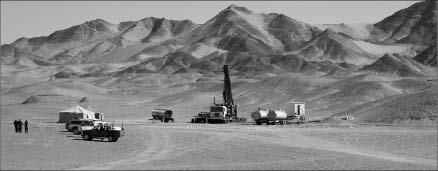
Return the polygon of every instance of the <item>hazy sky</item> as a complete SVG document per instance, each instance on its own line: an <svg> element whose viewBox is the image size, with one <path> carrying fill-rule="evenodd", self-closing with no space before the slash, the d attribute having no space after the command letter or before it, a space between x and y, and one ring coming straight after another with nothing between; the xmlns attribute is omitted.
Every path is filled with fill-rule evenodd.
<svg viewBox="0 0 438 171"><path fill-rule="evenodd" d="M46 36L57 30L63 29L89 21L100 18L112 23L118 23L124 21L133 21L152 16L178 20L189 19L196 23L201 24L213 17L220 11L232 4L245 7L255 12L262 13L282 13L292 18L311 24L324 24L347 23L368 22L373 23L379 21L388 16L401 9L406 8L418 1L304 1L160 1L96 1L92 2L82 1L1 1L1 44L10 43L21 37L29 37Z"/></svg>

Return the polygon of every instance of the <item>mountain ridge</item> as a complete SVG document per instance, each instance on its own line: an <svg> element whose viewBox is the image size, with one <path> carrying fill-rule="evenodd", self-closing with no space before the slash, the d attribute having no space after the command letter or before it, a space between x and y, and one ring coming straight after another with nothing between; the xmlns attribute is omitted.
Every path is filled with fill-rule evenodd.
<svg viewBox="0 0 438 171"><path fill-rule="evenodd" d="M348 24L315 26L293 19L283 14L271 13L256 13L246 8L233 5L228 6L203 24L197 24L189 20L172 20L164 18L147 17L137 21L127 21L113 24L101 19L96 19L55 32L47 36L28 38L20 38L10 44L2 45L2 64L14 65L14 59L13 51L25 52L31 61L37 56L52 65L67 64L86 64L132 62L142 63L171 55L180 54L182 59L186 54L196 58L195 69L191 66L182 67L204 73L209 69L198 65L204 64L210 66L214 65L235 64L240 67L239 71L275 72L303 71L299 68L293 69L281 62L299 67L304 64L314 71L330 75L336 73L356 72L360 66L369 65L375 62L385 53L398 53L408 56L426 65L435 65L433 56L437 49L416 41L403 41L415 44L402 45L398 43L402 38L393 41L394 47L400 45L398 50L392 50L385 44L388 38L382 42L376 41L375 36L384 36L388 32L395 32L390 25L401 17L405 17L406 10L411 11L415 14L422 14L423 18L414 21L417 25L406 27L413 30L412 34L404 34L408 37L415 38L414 33L427 27L430 19L437 15L430 15L434 8L424 6L431 2L425 1L417 3L410 7L403 9L375 24L372 30L370 24L346 25ZM170 74L176 71L170 70L155 70L154 72ZM344 70L343 64L351 65L350 69ZM166 68L173 68L172 63L166 63L172 65ZM421 48L418 54L414 51ZM278 55L282 57L269 58ZM296 65L290 61L299 62Z"/></svg>

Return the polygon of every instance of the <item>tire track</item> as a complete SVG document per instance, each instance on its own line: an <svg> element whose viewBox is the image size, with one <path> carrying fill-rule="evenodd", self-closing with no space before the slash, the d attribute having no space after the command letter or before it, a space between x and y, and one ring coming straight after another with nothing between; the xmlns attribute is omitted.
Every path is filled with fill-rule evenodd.
<svg viewBox="0 0 438 171"><path fill-rule="evenodd" d="M358 155L376 158L383 159L391 161L400 162L405 162L419 164L436 167L437 165L436 161L427 159L412 157L405 157L387 153L375 151L368 150L354 147L349 145L345 145L333 142L318 138L310 137L302 135L293 135L295 136L279 134L277 135L281 137L274 141L272 140L267 140L263 138L257 137L246 137L249 139L253 139L259 141L263 141L272 143L276 143L288 146L315 149L332 151L341 152Z"/></svg>
<svg viewBox="0 0 438 171"><path fill-rule="evenodd" d="M168 142L172 143L166 146L171 146L172 148L165 153L156 154L152 154L154 157L146 159L141 159L131 163L129 167L118 168L121 169L127 169L131 168L135 169L142 168L147 168L149 163L148 162L153 160L155 161L171 159L177 158L182 155L189 152L215 147L223 144L230 139L234 138L234 136L230 136L229 137L230 133L218 132L218 130L205 132L205 130L200 131L195 129L184 129L182 132L181 129L175 128L170 128L171 130L163 131L167 133L160 135L162 136L166 136L166 139L168 139L167 144ZM187 145L188 144L179 145L175 144L172 140L172 134L182 133L187 132L191 134L196 134L211 135L209 138L203 139L203 141L198 142ZM178 129L178 131L174 133L174 129Z"/></svg>
<svg viewBox="0 0 438 171"><path fill-rule="evenodd" d="M351 154L397 162L411 163L436 167L436 161L423 158L401 156L394 154L360 148L350 144L350 140L357 141L359 137L354 137L346 141L347 145L338 143L321 138L303 135L298 132L292 132L286 133L283 131L264 129L253 130L220 128L218 129L205 129L178 127L163 127L159 126L143 127L144 126L133 129L136 136L140 142L146 144L143 149L139 149L139 151L134 153L127 158L120 160L92 166L88 167L80 168L81 170L88 169L127 169L131 168L135 169L142 168L155 167L151 161L161 161L178 157L185 153L205 148L213 147L235 138L253 141L258 141L266 143L273 143L286 146L321 150L339 152ZM201 141L188 144L176 144L173 139L172 135L177 135L185 132L196 134L204 134L210 136ZM243 166L242 163L237 163L229 162L229 166ZM268 133L273 136L268 138L260 134L255 133ZM343 163L340 161L334 161L341 168ZM190 167L189 165L183 164L181 168ZM174 168L170 166L164 166L161 168Z"/></svg>
<svg viewBox="0 0 438 171"><path fill-rule="evenodd" d="M171 152L174 147L171 143L171 139L169 134L160 129L150 128L144 130L146 135L136 132L136 137L140 139L141 142L145 144L145 150L135 153L131 157L120 160L86 167L78 168L78 170L107 170L112 169L125 168L130 165L134 164L143 163L153 160L157 160L161 158L167 154L167 153ZM142 132L143 130L137 130Z"/></svg>

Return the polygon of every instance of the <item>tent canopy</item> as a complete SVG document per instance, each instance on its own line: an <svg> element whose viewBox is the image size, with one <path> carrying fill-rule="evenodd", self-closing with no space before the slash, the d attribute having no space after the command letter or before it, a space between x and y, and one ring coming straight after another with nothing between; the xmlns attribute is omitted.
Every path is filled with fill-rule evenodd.
<svg viewBox="0 0 438 171"><path fill-rule="evenodd" d="M90 111L85 109L78 105L77 105L73 107L62 111L60 111L59 120L58 122L67 122L67 121L72 119L75 117L86 119L96 119L96 112ZM97 119L102 119L101 117ZM98 116L99 117L101 114L98 115Z"/></svg>
<svg viewBox="0 0 438 171"><path fill-rule="evenodd" d="M60 111L60 113L80 113L94 115L95 112L90 111L85 109L78 105L77 105L73 107L63 111Z"/></svg>

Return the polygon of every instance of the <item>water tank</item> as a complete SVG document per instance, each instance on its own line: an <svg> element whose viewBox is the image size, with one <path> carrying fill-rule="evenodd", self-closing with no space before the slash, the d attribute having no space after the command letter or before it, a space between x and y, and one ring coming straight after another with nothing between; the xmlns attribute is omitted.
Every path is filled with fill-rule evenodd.
<svg viewBox="0 0 438 171"><path fill-rule="evenodd" d="M153 109L152 112L152 116L159 116L172 117L172 112L173 114L172 110L168 109Z"/></svg>
<svg viewBox="0 0 438 171"><path fill-rule="evenodd" d="M278 120L287 119L287 115L285 111L281 110L269 110L268 115L267 113L267 118L270 120Z"/></svg>
<svg viewBox="0 0 438 171"><path fill-rule="evenodd" d="M267 118L268 111L266 110L259 110L251 113L251 117L254 119L258 119Z"/></svg>

